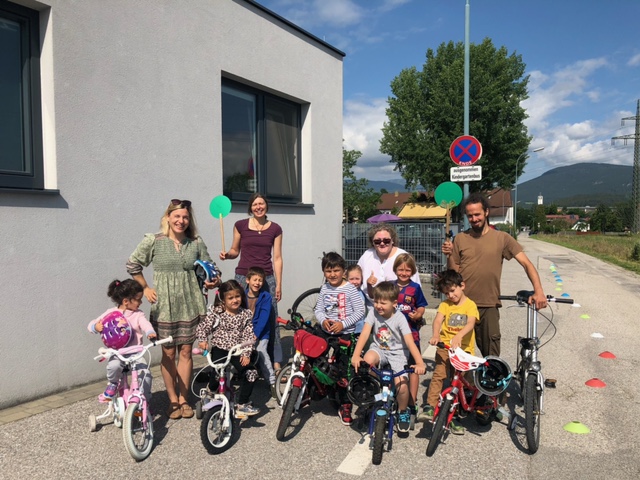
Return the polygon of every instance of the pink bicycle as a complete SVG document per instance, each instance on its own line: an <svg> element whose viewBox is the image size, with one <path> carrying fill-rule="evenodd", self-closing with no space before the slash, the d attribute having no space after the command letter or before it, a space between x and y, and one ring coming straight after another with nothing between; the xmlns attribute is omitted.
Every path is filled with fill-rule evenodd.
<svg viewBox="0 0 640 480"><path fill-rule="evenodd" d="M99 424L108 423L113 423L119 428L123 428L123 435L125 446L132 457L137 461L142 461L148 457L153 447L153 419L150 412L148 402L140 387L141 383L138 378L137 364L146 354L149 360L146 365L150 366L150 357L147 353L151 347L173 342L172 336L146 345L139 345L123 348L118 350L109 348L101 347L98 355L93 359L101 361L109 359L111 356L115 356L126 365L116 390L116 395L111 399L107 398L101 393L98 399L100 403L107 403L107 408L104 413L98 416L89 415L90 429L93 432L97 430ZM129 384L128 376L129 371L131 375L131 384Z"/></svg>

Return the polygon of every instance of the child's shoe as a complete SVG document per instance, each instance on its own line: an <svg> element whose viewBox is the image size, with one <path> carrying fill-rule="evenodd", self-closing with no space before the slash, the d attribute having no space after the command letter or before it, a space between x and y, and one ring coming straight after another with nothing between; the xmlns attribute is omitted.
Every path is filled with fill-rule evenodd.
<svg viewBox="0 0 640 480"><path fill-rule="evenodd" d="M409 409L405 409L405 410L398 413L398 421L397 426L398 432L405 433L409 432L411 421L411 414Z"/></svg>
<svg viewBox="0 0 640 480"><path fill-rule="evenodd" d="M259 413L259 409L258 409L249 403L245 404L238 404L236 407L236 418L244 418L250 416L256 415Z"/></svg>
<svg viewBox="0 0 640 480"><path fill-rule="evenodd" d="M417 417L416 421L424 423L433 420L434 412L434 407L431 406L427 404L428 405L423 405L421 412L417 415Z"/></svg>
<svg viewBox="0 0 640 480"><path fill-rule="evenodd" d="M106 388L103 394L104 397L108 399L112 399L116 394L117 389L117 385L113 383L109 383Z"/></svg>
<svg viewBox="0 0 640 480"><path fill-rule="evenodd" d="M461 425L457 419L452 419L450 423L449 428L451 433L457 435L464 435L465 431L465 428Z"/></svg>
<svg viewBox="0 0 640 480"><path fill-rule="evenodd" d="M350 426L353 422L352 415L351 417L352 404L348 403L342 405L339 409L338 414L343 424L347 426Z"/></svg>

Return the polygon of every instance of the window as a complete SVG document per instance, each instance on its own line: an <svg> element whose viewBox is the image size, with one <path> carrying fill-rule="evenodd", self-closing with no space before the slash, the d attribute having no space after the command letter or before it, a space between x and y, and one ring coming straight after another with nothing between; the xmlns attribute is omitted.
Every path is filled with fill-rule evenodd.
<svg viewBox="0 0 640 480"><path fill-rule="evenodd" d="M247 199L253 193L257 191L263 193L271 200L295 203L301 201L300 177L300 167L301 109L300 105L276 96L232 82L224 80L222 87L222 140L223 162L223 192L232 199L239 200Z"/></svg>
<svg viewBox="0 0 640 480"><path fill-rule="evenodd" d="M44 189L40 88L40 72L39 67L40 55L39 20L38 12L6 1L0 0L0 106L0 183L0 187L28 189Z"/></svg>

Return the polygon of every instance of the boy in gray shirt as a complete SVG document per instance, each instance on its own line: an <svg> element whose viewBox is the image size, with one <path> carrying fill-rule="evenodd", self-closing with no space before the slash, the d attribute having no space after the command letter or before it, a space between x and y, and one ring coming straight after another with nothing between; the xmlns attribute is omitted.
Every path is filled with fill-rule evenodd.
<svg viewBox="0 0 640 480"><path fill-rule="evenodd" d="M360 364L362 351L372 331L374 335L372 343L363 358L369 365L382 366L389 366L395 373L404 370L409 354L420 363L412 366L417 374L425 374L426 367L421 354L416 345L410 328L404 315L396 310L398 295L398 286L392 282L385 281L375 286L373 290L374 308L370 310L365 320L365 324L355 348L351 361L353 367L357 370ZM411 414L408 408L409 397L408 382L407 374L395 378L396 388L396 397L398 401L398 431L403 432L409 432Z"/></svg>

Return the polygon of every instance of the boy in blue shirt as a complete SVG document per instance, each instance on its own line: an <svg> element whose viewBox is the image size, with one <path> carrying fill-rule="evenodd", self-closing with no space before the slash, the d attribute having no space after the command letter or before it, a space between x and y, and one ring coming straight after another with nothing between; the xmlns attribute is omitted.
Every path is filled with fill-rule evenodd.
<svg viewBox="0 0 640 480"><path fill-rule="evenodd" d="M275 322L275 314L272 304L272 297L267 286L265 286L266 272L260 267L252 267L248 269L246 276L247 286L246 292L248 308L253 312L253 318L252 320L254 333L257 338L256 349L259 355L259 363L263 376L269 381L271 396L276 399L275 382L275 372L267 349L270 336L270 325Z"/></svg>

